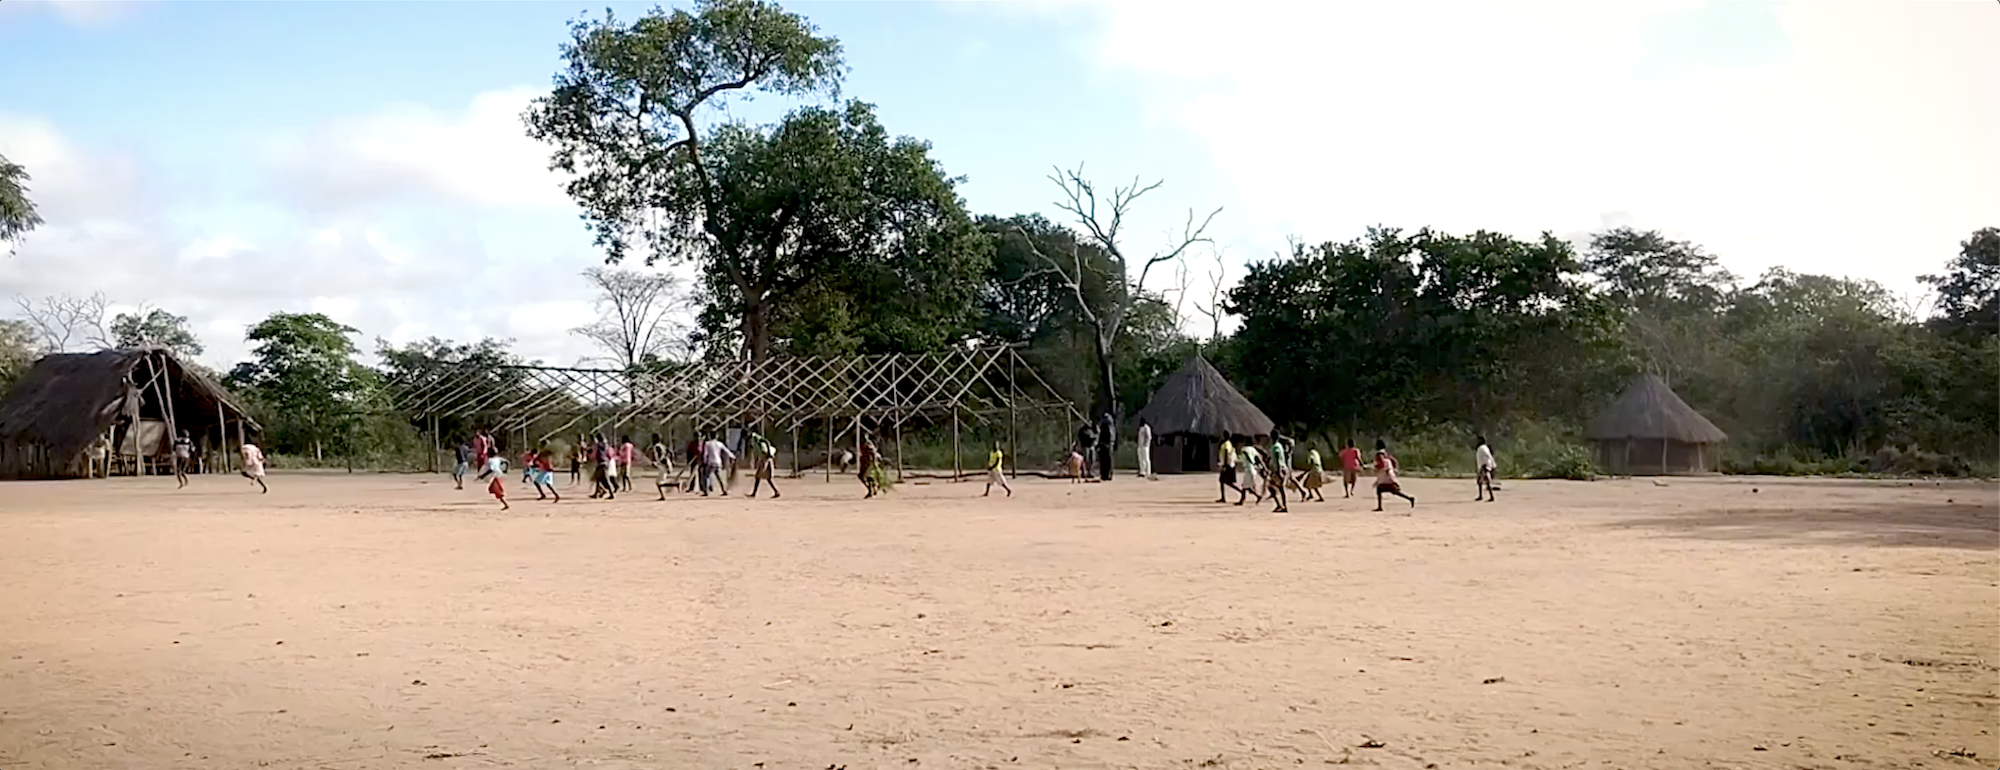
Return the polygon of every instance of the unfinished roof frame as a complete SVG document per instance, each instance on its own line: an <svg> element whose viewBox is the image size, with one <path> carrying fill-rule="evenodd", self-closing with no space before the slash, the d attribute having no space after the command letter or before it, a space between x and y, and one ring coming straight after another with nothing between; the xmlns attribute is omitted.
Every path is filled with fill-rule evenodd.
<svg viewBox="0 0 2000 770"><path fill-rule="evenodd" d="M495 433L526 432L537 419L566 416L568 420L524 439L535 442L560 436L595 435L629 424L689 421L701 426L751 425L782 428L794 436L793 471L798 474L797 430L811 422L826 425L829 456L835 445L858 447L865 427L894 431L899 444L902 426L913 420L952 421L955 458L961 421L990 426L1007 420L1009 454L1015 456L1016 421L1022 416L1057 412L1073 424L1086 419L1072 403L1060 396L1020 355L1016 345L952 348L930 353L819 357L771 356L759 361L694 362L651 372L521 365L490 366L469 363L443 369L416 381L391 381L389 410L435 430L439 418L486 420ZM497 381L519 382L516 386L486 392L481 387ZM955 459L953 476L964 475Z"/></svg>

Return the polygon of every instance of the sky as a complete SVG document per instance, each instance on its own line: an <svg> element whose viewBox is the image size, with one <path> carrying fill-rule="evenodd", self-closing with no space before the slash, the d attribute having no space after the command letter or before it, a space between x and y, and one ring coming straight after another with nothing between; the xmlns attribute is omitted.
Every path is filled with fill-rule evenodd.
<svg viewBox="0 0 2000 770"><path fill-rule="evenodd" d="M1349 240L1372 226L1575 236L1624 224L1700 243L1742 277L1775 267L1873 280L1915 301L1924 294L1915 276L1940 269L1974 230L2000 220L2000 3L1989 2L1670 2L1648 3L876 1L787 3L843 43L850 69L841 95L874 103L890 132L927 139L975 213L1060 215L1050 171L1078 166L1102 184L1165 181L1140 202L1123 245L1141 255L1165 246L1189 213L1215 210L1214 245L1189 258L1190 303L1202 303L1218 270L1226 284L1288 243ZM12 298L102 292L121 308L160 307L187 317L220 369L248 356L244 330L274 311L321 312L360 330L364 350L381 340L510 338L523 355L566 366L598 355L569 330L596 317L581 272L602 259L547 165L548 149L524 137L520 112L549 86L569 20L604 10L600 2L156 2L0 0L0 154L26 167L46 224L0 257L0 316L14 311ZM768 98L733 105L714 119L770 123L797 104ZM1151 289L1181 286L1171 271L1155 271ZM652 5L608 4L629 20Z"/></svg>

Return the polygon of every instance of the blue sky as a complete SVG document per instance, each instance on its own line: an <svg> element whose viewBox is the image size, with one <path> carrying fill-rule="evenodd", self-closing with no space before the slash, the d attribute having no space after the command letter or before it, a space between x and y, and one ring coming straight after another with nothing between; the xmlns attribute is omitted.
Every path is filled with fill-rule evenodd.
<svg viewBox="0 0 2000 770"><path fill-rule="evenodd" d="M980 213L1054 212L1050 165L1083 162L1100 181L1165 178L1127 236L1132 251L1150 251L1189 209L1219 207L1217 251L1189 265L1195 276L1272 254L1292 233L1311 240L1352 238L1369 224L1575 235L1615 222L1656 228L1706 244L1743 275L1775 265L1870 278L1914 295L1913 276L1943 262L1974 227L2000 223L1992 144L2000 119L1974 95L2000 93L2000 60L1978 43L2000 29L1992 4L1657 3L1653 4L1268 4L960 2L800 2L787 5L843 41L851 71L843 95L874 102L891 131L926 138ZM596 261L588 240L518 123L519 108L550 80L569 19L605 6L559 2L7 2L0 9L0 152L28 166L50 225L19 244L0 294L102 291L123 305L150 304L191 316L219 366L243 355L240 329L274 310L323 310L375 338L512 336L528 354L565 363L591 354L567 329L589 319L588 293L574 274ZM768 123L792 105L763 99L721 116ZM611 3L627 19L652 6Z"/></svg>

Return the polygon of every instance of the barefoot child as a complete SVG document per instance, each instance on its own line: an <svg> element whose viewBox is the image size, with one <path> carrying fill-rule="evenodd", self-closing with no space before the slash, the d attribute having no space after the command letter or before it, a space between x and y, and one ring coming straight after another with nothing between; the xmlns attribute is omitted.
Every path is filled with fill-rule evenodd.
<svg viewBox="0 0 2000 770"><path fill-rule="evenodd" d="M501 502L504 511L510 508L506 500L505 494L504 479L506 472L506 459L496 452L487 458L487 465L481 476L490 478L487 489L491 495Z"/></svg>
<svg viewBox="0 0 2000 770"><path fill-rule="evenodd" d="M1378 439L1376 452L1375 467L1377 475L1376 488L1378 503L1376 512L1382 511L1383 495L1388 494L1403 498L1414 508L1416 500L1401 490L1397 475L1398 462L1387 451L1385 442Z"/></svg>
<svg viewBox="0 0 2000 770"><path fill-rule="evenodd" d="M1342 464L1344 497L1351 498L1358 481L1361 460L1359 451L1354 445L1351 437L1345 441L1345 446L1339 453L1339 457Z"/></svg>
<svg viewBox="0 0 2000 770"><path fill-rule="evenodd" d="M1225 438L1220 445L1218 457L1220 467L1219 476L1219 494L1217 503L1226 503L1226 492L1232 489L1237 489L1237 454L1234 444L1229 438Z"/></svg>
<svg viewBox="0 0 2000 770"><path fill-rule="evenodd" d="M1066 460L1066 466L1068 474L1073 484L1085 483L1087 465L1086 456L1078 446L1073 445Z"/></svg>
<svg viewBox="0 0 2000 770"><path fill-rule="evenodd" d="M553 496L553 502L559 503L561 499L554 483L555 451L545 445L531 457L530 478L538 494L538 500Z"/></svg>
<svg viewBox="0 0 2000 770"><path fill-rule="evenodd" d="M473 454L471 444L465 440L460 440L455 448L455 461L453 475L456 489L463 490L463 478L469 473Z"/></svg>
<svg viewBox="0 0 2000 770"><path fill-rule="evenodd" d="M986 466L988 477L985 492L982 496L990 496L992 485L999 484L1005 491L1007 496L1011 497L1011 488L1006 482L1002 469L1004 458L999 442L995 441Z"/></svg>
<svg viewBox="0 0 2000 770"><path fill-rule="evenodd" d="M637 454L635 445L629 436L621 436L619 449L619 464L626 471L622 478L622 491L630 492L632 489L634 473L633 469Z"/></svg>
<svg viewBox="0 0 2000 770"><path fill-rule="evenodd" d="M1275 503L1273 511L1277 513L1288 513L1287 486L1292 484L1289 453L1284 439L1274 427L1270 450L1270 465L1265 475L1271 498Z"/></svg>
<svg viewBox="0 0 2000 770"><path fill-rule="evenodd" d="M1239 498L1235 504L1239 506L1244 504L1246 497L1253 495L1260 504L1264 499L1263 481L1259 453L1255 446L1246 438L1243 446L1236 450L1237 463L1236 470Z"/></svg>
<svg viewBox="0 0 2000 770"><path fill-rule="evenodd" d="M775 447L760 434L751 433L748 437L754 470L753 489L749 496L755 498L762 486L769 485L773 493L773 499L780 498L781 494L775 484Z"/></svg>
<svg viewBox="0 0 2000 770"><path fill-rule="evenodd" d="M260 448L253 444L245 442L240 448L243 469L241 475L254 481L260 487L261 493L268 493L268 487L264 480L266 474L265 465L265 458Z"/></svg>
<svg viewBox="0 0 2000 770"><path fill-rule="evenodd" d="M1307 457L1308 469L1305 476L1303 487L1310 500L1324 502L1325 498L1321 490L1326 483L1321 454L1315 446L1309 446Z"/></svg>
<svg viewBox="0 0 2000 770"><path fill-rule="evenodd" d="M1484 500L1490 502L1494 502L1493 483L1497 465L1493 454L1484 437L1479 435L1475 452L1477 471L1477 494L1474 501Z"/></svg>

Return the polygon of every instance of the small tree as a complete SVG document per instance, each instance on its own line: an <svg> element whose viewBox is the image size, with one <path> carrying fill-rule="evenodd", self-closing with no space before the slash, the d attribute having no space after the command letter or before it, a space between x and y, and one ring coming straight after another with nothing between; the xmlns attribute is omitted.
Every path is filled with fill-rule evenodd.
<svg viewBox="0 0 2000 770"><path fill-rule="evenodd" d="M688 308L690 303L677 276L626 269L592 267L582 273L597 291L596 305L601 317L595 323L571 329L572 333L589 339L605 350L618 367L628 371L652 360L684 358L691 349L687 329L676 320L676 314Z"/></svg>

